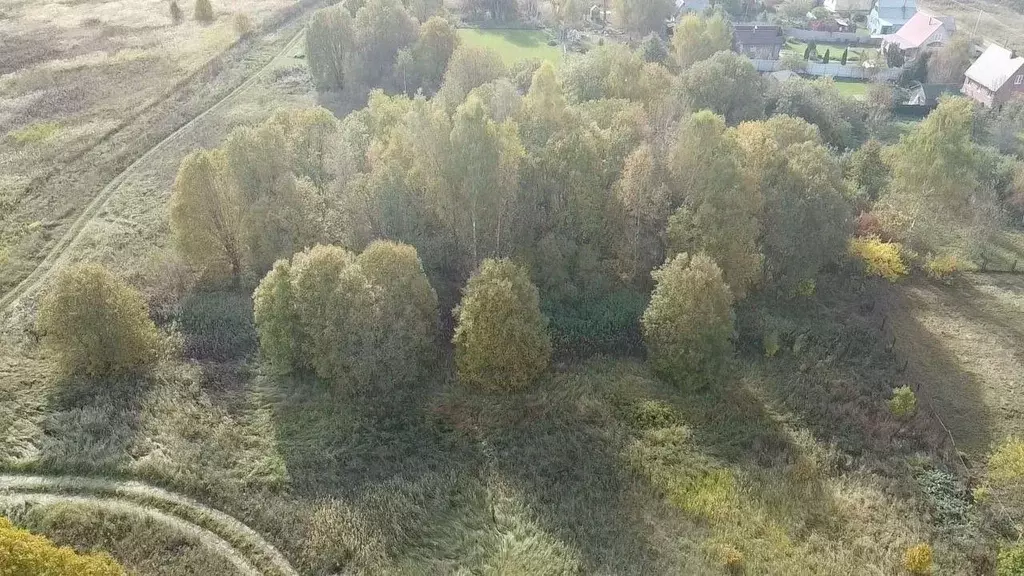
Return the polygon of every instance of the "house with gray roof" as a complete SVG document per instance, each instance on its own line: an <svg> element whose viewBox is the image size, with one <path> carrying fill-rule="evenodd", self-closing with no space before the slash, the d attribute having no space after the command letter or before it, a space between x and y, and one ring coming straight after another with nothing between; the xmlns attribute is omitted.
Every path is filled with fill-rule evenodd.
<svg viewBox="0 0 1024 576"><path fill-rule="evenodd" d="M1024 58L1017 55L1014 51L992 44L982 54L969 68L965 75L965 80L961 92L985 106L997 108L1013 98L1024 95Z"/></svg>

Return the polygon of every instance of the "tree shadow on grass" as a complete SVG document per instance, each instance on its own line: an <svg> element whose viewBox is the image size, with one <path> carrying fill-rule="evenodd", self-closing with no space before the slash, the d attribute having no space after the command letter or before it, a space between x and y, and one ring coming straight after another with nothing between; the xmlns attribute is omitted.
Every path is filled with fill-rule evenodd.
<svg viewBox="0 0 1024 576"><path fill-rule="evenodd" d="M663 501L658 489L622 462L623 452L629 440L625 430L616 424L612 408L590 388L581 370L560 375L525 392L497 394L454 388L439 407L454 427L475 440L487 459L487 470L519 498L525 513L539 528L572 551L571 571L582 573L639 574L703 572L706 568L698 548L700 529Z"/></svg>
<svg viewBox="0 0 1024 576"><path fill-rule="evenodd" d="M33 467L55 473L88 475L97 474L120 476L132 460L132 448L140 432L145 399L154 385L154 377L150 375L138 375L112 379L66 378L56 382L46 403L46 415L40 424L43 434L38 445L39 457Z"/></svg>

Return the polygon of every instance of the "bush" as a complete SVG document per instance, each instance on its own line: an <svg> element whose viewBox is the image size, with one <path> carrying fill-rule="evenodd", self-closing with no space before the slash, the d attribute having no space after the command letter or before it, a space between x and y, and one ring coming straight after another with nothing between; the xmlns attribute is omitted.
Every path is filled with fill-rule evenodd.
<svg viewBox="0 0 1024 576"><path fill-rule="evenodd" d="M138 292L116 278L102 266L95 264L83 264L63 271L41 304L38 319L38 330L43 336L43 343L57 355L62 368L69 373L83 373L92 377L121 374L149 366L157 357L159 338L155 325L148 316L144 299Z"/></svg>
<svg viewBox="0 0 1024 576"><path fill-rule="evenodd" d="M491 389L517 389L526 386L542 374L550 363L552 348L546 329L547 319L540 313L537 289L530 281L525 270L508 260L486 259L468 282L461 302L455 312L457 323L454 338L456 361L459 380L467 384Z"/></svg>
<svg viewBox="0 0 1024 576"><path fill-rule="evenodd" d="M388 369L392 378L414 376L431 359L439 339L439 321L438 298L425 273L415 248L408 245L384 241L376 241L366 248L356 261L375 291L374 351L378 355L377 366Z"/></svg>
<svg viewBox="0 0 1024 576"><path fill-rule="evenodd" d="M250 35L255 29L254 25L250 17L246 14L242 13L238 13L233 18L232 24L236 33L240 38L244 38Z"/></svg>
<svg viewBox="0 0 1024 576"><path fill-rule="evenodd" d="M724 372L734 348L730 340L733 330L732 296L722 277L722 272L710 258L702 253L692 258L685 254L679 254L653 273L656 283L650 302L643 316L643 335L654 370L660 377L681 387L700 388L718 381Z"/></svg>
<svg viewBox="0 0 1024 576"><path fill-rule="evenodd" d="M549 330L556 353L577 357L584 357L596 354L631 354L642 349L640 319L647 303L644 295L634 290L619 290L605 294L595 294L572 300L545 301L542 305L543 312L550 319Z"/></svg>
<svg viewBox="0 0 1024 576"><path fill-rule="evenodd" d="M895 282L907 273L907 268L901 256L901 246L897 243L882 242L878 237L870 237L866 238L854 238L849 241L849 255L858 259L864 264L866 275L882 277L891 282Z"/></svg>
<svg viewBox="0 0 1024 576"><path fill-rule="evenodd" d="M171 0L170 7L170 14L172 21L175 25L180 24L184 18L183 13L177 1L178 0Z"/></svg>
<svg viewBox="0 0 1024 576"><path fill-rule="evenodd" d="M946 280L958 274L960 270L960 265L956 256L950 255L944 255L936 257L929 257L925 263L924 267L927 275L931 278L939 280Z"/></svg>
<svg viewBox="0 0 1024 576"><path fill-rule="evenodd" d="M911 417L916 413L917 405L917 400L914 392L909 386L903 386L893 390L892 396L888 403L890 411L894 416L900 419L906 419Z"/></svg>
<svg viewBox="0 0 1024 576"><path fill-rule="evenodd" d="M213 9L210 0L196 0L194 11L194 20L204 23L210 23L214 21L215 17Z"/></svg>
<svg viewBox="0 0 1024 576"><path fill-rule="evenodd" d="M919 575L926 575L932 572L933 555L931 546L927 544L919 544L908 549L905 554L904 559L904 567L910 574Z"/></svg>
<svg viewBox="0 0 1024 576"><path fill-rule="evenodd" d="M57 546L45 538L15 527L7 518L0 517L0 575L58 575L95 576L122 576L126 572L106 553L77 554L72 548Z"/></svg>
<svg viewBox="0 0 1024 576"><path fill-rule="evenodd" d="M245 293L231 292L202 292L190 295L181 302L179 311L175 319L184 338L185 354L191 358L202 359L227 360L244 358L256 348L257 340L252 318L252 306L249 298Z"/></svg>
<svg viewBox="0 0 1024 576"><path fill-rule="evenodd" d="M322 379L333 381L348 379L358 383L372 378L378 383L416 374L432 351L438 332L437 298L425 275L415 249L410 246L388 242L375 242L359 257L337 246L318 246L295 255L291 262L280 260L260 283L253 296L255 321L262 353L276 368L309 370Z"/></svg>
<svg viewBox="0 0 1024 576"><path fill-rule="evenodd" d="M997 576L1024 576L1024 545L1017 544L1000 550L997 563Z"/></svg>
<svg viewBox="0 0 1024 576"><path fill-rule="evenodd" d="M1014 485L1024 481L1024 440L1011 437L999 445L990 457L988 465L988 479L998 486Z"/></svg>

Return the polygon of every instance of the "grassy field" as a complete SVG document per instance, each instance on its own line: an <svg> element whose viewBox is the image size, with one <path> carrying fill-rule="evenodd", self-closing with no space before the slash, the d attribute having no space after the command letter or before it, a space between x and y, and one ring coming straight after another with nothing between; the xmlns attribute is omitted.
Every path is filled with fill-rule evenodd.
<svg viewBox="0 0 1024 576"><path fill-rule="evenodd" d="M835 79L835 85L838 91L845 96L860 100L864 99L866 96L869 83L862 81Z"/></svg>
<svg viewBox="0 0 1024 576"><path fill-rule="evenodd" d="M33 297L0 314L0 471L63 480L0 482L0 513L63 544L107 550L135 573L174 576L198 574L737 574L902 574L904 550L923 541L935 547L936 574L969 574L974 549L941 514L952 502L970 523L981 513L961 491L924 489L934 479L952 478L942 433L925 413L905 424L892 418L885 401L898 384L961 385L948 377L963 370L991 370L994 402L1014 391L1019 367L1020 284L992 276L974 291L924 282L897 288L824 277L815 296L779 308L780 350L769 359L760 340L742 342L731 379L714 391L684 392L658 381L639 358L601 358L559 366L531 390L495 395L460 387L443 361L408 391L354 395L314 381L273 374L258 359L248 291L194 291L157 319L174 348L149 376L97 382L57 374L35 341ZM112 188L109 200L68 247L61 263L90 260L106 263L150 296L180 291L168 251L167 199L180 159L196 148L218 146L233 127L258 123L279 107L311 106L318 100L301 58L288 50L253 84L158 149L125 181ZM559 57L536 33L460 30L465 40L496 46L508 62L525 57ZM10 137L20 145L44 145L61 138L62 120L18 127ZM894 311L912 315L895 323L900 346L911 336L924 347L892 353L887 349ZM943 314L930 300L961 309L956 339L946 338ZM991 436L1021 429L1012 404L984 421L1004 420ZM958 411L964 390L950 387L944 404ZM959 421L966 433L978 410ZM739 311L741 324L753 318L751 309ZM903 358L912 359L909 375L900 371ZM972 349L976 342L986 353L972 360ZM967 437L963 442L980 446L988 439ZM934 364L936 374L916 372Z"/></svg>
<svg viewBox="0 0 1024 576"><path fill-rule="evenodd" d="M459 30L459 37L467 44L489 48L498 52L506 63L510 65L522 60L537 58L547 60L556 65L562 60L562 49L556 46L552 47L547 44L551 37L546 31L532 30L475 29L463 28Z"/></svg>
<svg viewBox="0 0 1024 576"><path fill-rule="evenodd" d="M275 35L259 31L251 38L241 42L233 24L234 17L243 15L272 32L313 0L298 3L276 0L214 2L216 21L203 26L187 18L175 26L164 0L146 0L125 5L90 1L67 3L33 0L5 5L0 20L0 96L0 290L7 290L28 274L107 182L139 155L240 82L265 49L273 55ZM182 2L186 15L191 15L191 6Z"/></svg>

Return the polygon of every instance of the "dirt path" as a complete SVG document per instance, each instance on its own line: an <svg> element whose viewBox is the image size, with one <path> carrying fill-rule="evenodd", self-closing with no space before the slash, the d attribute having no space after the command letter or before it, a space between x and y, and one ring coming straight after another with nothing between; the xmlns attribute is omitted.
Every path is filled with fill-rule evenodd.
<svg viewBox="0 0 1024 576"><path fill-rule="evenodd" d="M235 97L254 85L279 58L293 50L302 38L304 29L300 29L278 53L245 81L229 93L163 139L139 157L101 189L60 238L56 241L43 260L20 282L16 286L0 297L0 312L6 311L21 298L37 289L53 270L58 268L66 251L76 245L88 223L104 210L105 206L123 182L131 176L149 159L178 137L209 115L223 108Z"/></svg>
<svg viewBox="0 0 1024 576"><path fill-rule="evenodd" d="M67 502L144 514L166 525L195 534L206 545L226 558L239 569L240 574L259 576L299 576L297 572L277 549L253 530L233 517L183 496L135 481L117 481L92 478L65 476L51 477L23 475L0 475L0 501L12 503L31 502L47 503Z"/></svg>

